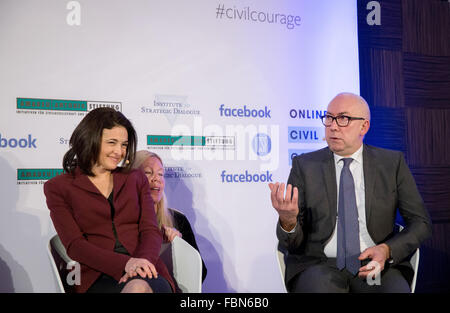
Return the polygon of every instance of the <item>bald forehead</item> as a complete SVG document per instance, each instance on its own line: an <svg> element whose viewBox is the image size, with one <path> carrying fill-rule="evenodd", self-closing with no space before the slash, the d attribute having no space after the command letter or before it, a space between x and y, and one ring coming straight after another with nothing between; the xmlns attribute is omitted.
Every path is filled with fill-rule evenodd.
<svg viewBox="0 0 450 313"><path fill-rule="evenodd" d="M328 106L327 112L334 115L347 114L366 118L366 119L370 120L370 111L369 107L367 103L363 98L358 95L351 93L340 93L332 99Z"/></svg>

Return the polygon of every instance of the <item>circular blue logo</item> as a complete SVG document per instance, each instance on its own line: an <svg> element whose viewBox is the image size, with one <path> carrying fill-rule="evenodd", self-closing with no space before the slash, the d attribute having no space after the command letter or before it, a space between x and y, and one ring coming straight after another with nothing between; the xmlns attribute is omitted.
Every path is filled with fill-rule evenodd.
<svg viewBox="0 0 450 313"><path fill-rule="evenodd" d="M252 147L254 152L259 156L264 156L270 153L271 151L271 141L270 137L266 134L262 133L257 133L259 134L256 134L252 141Z"/></svg>

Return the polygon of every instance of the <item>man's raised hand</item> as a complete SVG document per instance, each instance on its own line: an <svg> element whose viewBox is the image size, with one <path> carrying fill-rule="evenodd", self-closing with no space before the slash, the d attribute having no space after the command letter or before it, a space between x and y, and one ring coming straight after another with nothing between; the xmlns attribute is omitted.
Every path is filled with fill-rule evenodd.
<svg viewBox="0 0 450 313"><path fill-rule="evenodd" d="M293 229L296 226L298 213L299 213L298 204L298 188L294 187L292 195L292 185L288 183L286 190L286 194L284 194L285 184L276 182L275 184L269 182L269 187L271 191L271 197L272 205L275 209L278 212L281 226L284 230L289 231Z"/></svg>

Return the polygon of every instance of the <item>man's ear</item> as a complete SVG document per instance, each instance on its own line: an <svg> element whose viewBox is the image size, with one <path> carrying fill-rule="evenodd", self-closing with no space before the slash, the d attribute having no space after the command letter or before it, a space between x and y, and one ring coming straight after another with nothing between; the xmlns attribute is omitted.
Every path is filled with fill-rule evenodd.
<svg viewBox="0 0 450 313"><path fill-rule="evenodd" d="M364 136L365 136L368 131L369 131L370 127L370 122L369 120L365 120L362 125L361 128L361 135Z"/></svg>

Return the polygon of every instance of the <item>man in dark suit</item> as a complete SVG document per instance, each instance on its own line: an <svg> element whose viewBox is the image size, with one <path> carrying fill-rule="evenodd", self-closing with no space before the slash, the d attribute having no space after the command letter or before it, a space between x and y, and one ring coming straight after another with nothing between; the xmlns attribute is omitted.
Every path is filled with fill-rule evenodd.
<svg viewBox="0 0 450 313"><path fill-rule="evenodd" d="M370 126L370 110L365 100L360 96L349 93L340 93L329 104L323 120L328 148L294 157L285 196L285 185L280 183L270 184L272 205L280 215L276 232L280 245L288 251L286 262L286 284L290 292L410 292L409 283L413 274L408 258L431 233L431 222L415 183L401 152L377 148L363 144L363 139ZM404 230L399 233L394 231L397 209L406 224ZM377 274L378 282L373 283L373 274Z"/></svg>

